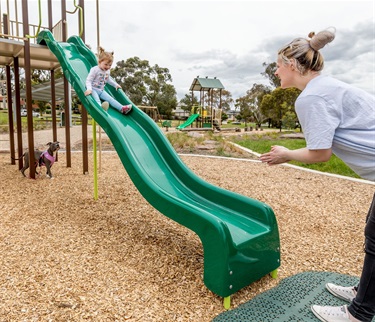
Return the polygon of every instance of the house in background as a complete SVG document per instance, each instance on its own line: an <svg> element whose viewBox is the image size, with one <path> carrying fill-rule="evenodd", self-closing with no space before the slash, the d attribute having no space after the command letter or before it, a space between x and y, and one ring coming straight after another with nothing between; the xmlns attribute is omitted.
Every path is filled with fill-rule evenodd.
<svg viewBox="0 0 375 322"><path fill-rule="evenodd" d="M183 109L181 104L180 101L177 105L176 109L173 112L175 116L176 119L186 120L190 115L190 112Z"/></svg>
<svg viewBox="0 0 375 322"><path fill-rule="evenodd" d="M1 95L0 96L0 108L1 110L6 109L7 106L6 97L5 97Z"/></svg>
<svg viewBox="0 0 375 322"><path fill-rule="evenodd" d="M231 111L227 111L226 114L228 115L228 119L226 120L231 121L237 121L237 120L236 116L240 114L240 112L236 110L229 110Z"/></svg>

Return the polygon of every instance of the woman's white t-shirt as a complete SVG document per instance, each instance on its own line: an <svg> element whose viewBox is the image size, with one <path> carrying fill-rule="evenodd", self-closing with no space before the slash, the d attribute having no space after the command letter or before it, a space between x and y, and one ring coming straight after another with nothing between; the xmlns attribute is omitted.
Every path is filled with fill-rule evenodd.
<svg viewBox="0 0 375 322"><path fill-rule="evenodd" d="M310 150L328 149L332 147L332 152L341 159L354 171L364 179L375 181L375 96L372 95L365 91L330 77L320 75L310 81L296 100L295 107L298 118L305 136L307 147Z"/></svg>

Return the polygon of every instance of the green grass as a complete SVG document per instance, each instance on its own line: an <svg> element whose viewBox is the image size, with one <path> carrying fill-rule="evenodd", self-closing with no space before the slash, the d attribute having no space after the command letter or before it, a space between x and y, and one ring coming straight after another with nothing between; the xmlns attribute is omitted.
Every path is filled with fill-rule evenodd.
<svg viewBox="0 0 375 322"><path fill-rule="evenodd" d="M304 139L286 139L280 138L280 134L285 134L289 132L284 131L281 133L276 131L274 132L260 133L248 135L245 135L240 138L236 136L232 138L233 142L261 154L269 151L273 145L281 145L293 150L305 147L306 144ZM306 168L324 172L336 174L356 178L360 178L342 161L333 154L331 158L328 162L322 163L308 164L293 161L289 163ZM221 141L222 137L214 137L212 133L207 133L207 138L195 138L189 137L181 133L168 136L168 138L174 147L189 149L193 150L196 145L201 143L206 139L217 140ZM0 131L5 130L8 124L8 116L7 111L0 111ZM228 147L223 143L218 147L217 154L220 155L227 156ZM27 127L27 117L21 117L24 131ZM35 130L41 129L42 125L39 125L35 118L34 123ZM173 121L171 126L176 126L182 121ZM45 120L52 117L46 115L41 118ZM225 127L238 127L238 125L231 125L229 124ZM89 118L89 124L91 124L91 120Z"/></svg>
<svg viewBox="0 0 375 322"><path fill-rule="evenodd" d="M4 125L8 124L8 115L7 111L1 110L0 111L0 125Z"/></svg>
<svg viewBox="0 0 375 322"><path fill-rule="evenodd" d="M52 116L48 114L44 114L40 117L33 117L33 124L34 130L42 130L47 129L52 127ZM0 110L0 133L6 133L9 131L8 126L8 114L7 110ZM72 114L72 125L81 125L81 116L78 114ZM27 117L21 117L21 123L23 132L27 131ZM57 115L56 120L57 124L60 125L60 115ZM88 124L91 125L92 121L90 114L88 117ZM16 122L14 122L14 127L16 127Z"/></svg>
<svg viewBox="0 0 375 322"><path fill-rule="evenodd" d="M280 145L292 150L306 147L306 143L304 139L283 139L277 137L280 133L275 132L271 134L251 135L244 136L240 138L233 139L234 142L255 152L262 154L270 151L272 145ZM352 171L343 161L334 155L332 155L331 159L327 162L321 163L309 164L293 161L289 163L306 168L324 172L346 176L356 178L360 178L357 174Z"/></svg>

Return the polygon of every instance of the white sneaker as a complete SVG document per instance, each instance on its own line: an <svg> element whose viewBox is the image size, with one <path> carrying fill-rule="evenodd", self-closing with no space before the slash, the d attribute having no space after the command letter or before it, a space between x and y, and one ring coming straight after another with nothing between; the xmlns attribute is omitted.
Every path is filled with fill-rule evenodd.
<svg viewBox="0 0 375 322"><path fill-rule="evenodd" d="M347 305L336 307L328 306L324 306L312 305L311 309L314 314L320 321L327 322L348 322L359 321L350 315L347 309Z"/></svg>
<svg viewBox="0 0 375 322"><path fill-rule="evenodd" d="M109 103L106 101L104 101L101 105L102 108L106 111L107 111L109 107Z"/></svg>
<svg viewBox="0 0 375 322"><path fill-rule="evenodd" d="M355 297L357 293L357 292L354 287L345 287L337 285L331 283L327 283L325 286L328 291L335 296L348 302L351 302Z"/></svg>

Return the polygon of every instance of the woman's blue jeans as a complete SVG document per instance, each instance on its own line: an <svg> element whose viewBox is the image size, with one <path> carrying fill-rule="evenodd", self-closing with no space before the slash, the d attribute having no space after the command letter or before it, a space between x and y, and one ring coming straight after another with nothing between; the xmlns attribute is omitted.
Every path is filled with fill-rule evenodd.
<svg viewBox="0 0 375 322"><path fill-rule="evenodd" d="M121 104L117 101L105 91L103 89L102 91L97 89L93 88L91 94L96 101L97 101L100 106L101 104L101 100L106 101L108 102L110 106L114 107L116 109L120 112L121 112L123 105Z"/></svg>
<svg viewBox="0 0 375 322"><path fill-rule="evenodd" d="M365 255L363 268L358 287L356 296L348 307L349 312L357 319L364 322L371 322L375 314L375 193L368 214L365 229Z"/></svg>

